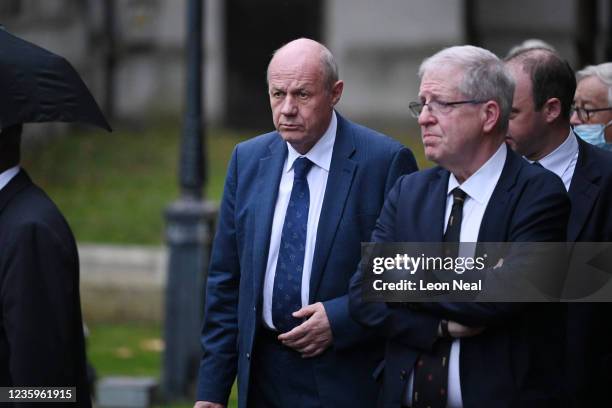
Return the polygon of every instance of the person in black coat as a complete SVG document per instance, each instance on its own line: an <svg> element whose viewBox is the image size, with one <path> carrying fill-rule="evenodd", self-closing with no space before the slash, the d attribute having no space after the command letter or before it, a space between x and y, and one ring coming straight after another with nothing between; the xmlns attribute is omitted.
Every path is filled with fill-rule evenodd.
<svg viewBox="0 0 612 408"><path fill-rule="evenodd" d="M70 406L91 407L87 380L85 350L79 292L79 265L76 243L70 228L60 211L46 194L34 184L28 175L19 165L22 125L4 128L0 134L0 386L11 387L76 387L76 404L67 402ZM34 403L39 407L44 404Z"/></svg>

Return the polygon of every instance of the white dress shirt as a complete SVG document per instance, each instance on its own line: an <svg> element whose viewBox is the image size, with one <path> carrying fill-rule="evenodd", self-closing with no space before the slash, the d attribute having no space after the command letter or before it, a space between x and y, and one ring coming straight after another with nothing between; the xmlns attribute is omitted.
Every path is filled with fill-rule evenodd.
<svg viewBox="0 0 612 408"><path fill-rule="evenodd" d="M457 180L453 174L449 176L444 224L446 230L453 203L452 189L459 186L467 195L464 203L460 235L460 242L477 242L481 223L489 201L501 175L507 154L507 146L503 143L485 164L461 184ZM449 359L449 366L447 408L463 408L459 373L460 339L453 339ZM412 372L408 381L407 394L403 400L411 406L413 388L414 372ZM460 247L458 256L474 256L474 253L465 253L465 249ZM469 246L468 250L473 251L475 246Z"/></svg>
<svg viewBox="0 0 612 408"><path fill-rule="evenodd" d="M538 161L543 167L552 172L562 179L563 182L567 191L569 191L570 186L577 162L579 150L579 146L575 136L571 130L569 134L564 142L553 151ZM527 160L532 163L534 161Z"/></svg>
<svg viewBox="0 0 612 408"><path fill-rule="evenodd" d="M263 308L262 313L265 324L270 328L275 328L272 319L272 300L276 267L284 221L293 185L294 174L293 165L296 159L300 157L307 157L313 164L307 175L310 197L304 260L303 267L301 293L302 307L307 306L309 301L310 279L318 226L329 172L337 128L337 120L335 112L333 112L329 127L319 141L304 155L299 154L288 142L288 154L284 165L279 187L272 225L268 258L264 281L263 296Z"/></svg>
<svg viewBox="0 0 612 408"><path fill-rule="evenodd" d="M12 179L14 177L19 173L20 167L21 166L17 165L8 169L1 173L0 174L0 190L2 190Z"/></svg>

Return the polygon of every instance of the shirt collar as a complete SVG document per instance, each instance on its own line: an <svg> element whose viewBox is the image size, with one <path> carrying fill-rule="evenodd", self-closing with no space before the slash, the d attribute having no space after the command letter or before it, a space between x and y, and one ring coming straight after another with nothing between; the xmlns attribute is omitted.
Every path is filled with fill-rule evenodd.
<svg viewBox="0 0 612 408"><path fill-rule="evenodd" d="M333 110L330 124L324 134L310 150L304 155L303 155L298 152L288 143L288 155L285 167L285 172L291 170L296 159L300 157L306 157L317 166L329 172L336 135L337 129L337 119L335 111Z"/></svg>
<svg viewBox="0 0 612 408"><path fill-rule="evenodd" d="M544 168L554 173L561 179L571 162L578 152L578 143L575 136L570 131L565 141L549 154L538 161ZM531 163L534 161L527 160Z"/></svg>
<svg viewBox="0 0 612 408"><path fill-rule="evenodd" d="M450 194L455 187L460 187L468 196L476 201L480 204L486 204L492 193L498 181L504 166L507 154L507 147L503 142L493 156L473 174L461 184L460 184L451 172L449 179L447 194Z"/></svg>
<svg viewBox="0 0 612 408"><path fill-rule="evenodd" d="M12 179L18 173L20 169L20 165L18 165L8 169L1 173L0 174L0 190L2 190Z"/></svg>

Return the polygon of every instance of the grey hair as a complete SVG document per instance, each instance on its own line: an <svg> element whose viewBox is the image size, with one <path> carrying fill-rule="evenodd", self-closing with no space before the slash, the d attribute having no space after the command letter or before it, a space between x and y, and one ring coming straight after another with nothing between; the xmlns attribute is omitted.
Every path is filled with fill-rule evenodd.
<svg viewBox="0 0 612 408"><path fill-rule="evenodd" d="M306 40L315 42L319 45L321 50L320 57L320 62L325 84L327 89L331 90L333 86L339 79L339 70L335 58L329 49L319 42L306 38L300 38L285 44L273 52L273 53L267 68L266 77L267 82L269 82L269 71L270 65L275 55L289 44L298 40Z"/></svg>
<svg viewBox="0 0 612 408"><path fill-rule="evenodd" d="M446 48L424 60L420 66L418 74L421 79L427 71L448 67L462 69L463 77L457 88L466 98L487 101L492 100L498 103L500 110L500 116L497 126L500 131L505 132L508 126L509 117L511 112L514 93L515 83L512 77L508 72L502 61L493 53L485 49L469 45Z"/></svg>
<svg viewBox="0 0 612 408"><path fill-rule="evenodd" d="M327 89L331 89L335 83L339 80L339 72L337 64L335 59L332 53L326 47L321 44L322 49L321 54L321 63L324 75L324 79L327 85Z"/></svg>
<svg viewBox="0 0 612 408"><path fill-rule="evenodd" d="M612 62L608 62L597 65L591 65L584 68L576 73L576 78L577 82L579 82L587 77L591 76L595 76L603 83L608 87L608 105L612 107Z"/></svg>
<svg viewBox="0 0 612 408"><path fill-rule="evenodd" d="M537 39L527 39L521 43L512 47L509 51L505 58L506 60L510 59L526 50L539 49L547 50L552 52L557 53L556 49L551 45L543 40Z"/></svg>

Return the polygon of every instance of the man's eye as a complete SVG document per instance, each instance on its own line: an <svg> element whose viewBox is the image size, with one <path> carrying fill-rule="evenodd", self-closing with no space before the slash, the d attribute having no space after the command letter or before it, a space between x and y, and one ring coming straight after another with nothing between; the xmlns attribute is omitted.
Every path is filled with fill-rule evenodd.
<svg viewBox="0 0 612 408"><path fill-rule="evenodd" d="M299 98L304 99L308 98L308 93L304 92L299 92L298 95Z"/></svg>
<svg viewBox="0 0 612 408"><path fill-rule="evenodd" d="M273 91L272 94L273 97L276 98L280 98L283 94L282 92L278 91Z"/></svg>

